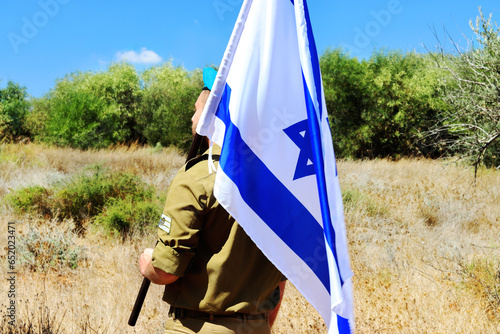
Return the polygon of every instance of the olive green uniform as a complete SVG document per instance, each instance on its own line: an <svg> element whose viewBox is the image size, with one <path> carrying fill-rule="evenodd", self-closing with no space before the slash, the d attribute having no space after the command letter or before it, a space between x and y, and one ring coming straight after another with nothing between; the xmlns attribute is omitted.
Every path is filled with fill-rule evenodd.
<svg viewBox="0 0 500 334"><path fill-rule="evenodd" d="M152 262L153 266L180 278L173 283L166 285L163 300L173 307L215 314L252 313L265 313L274 309L279 301L279 291L276 291L282 275L257 247L240 226L215 199L213 192L215 173L209 174L208 169L207 154L187 163L178 173L171 184L158 231L158 241L153 253ZM216 161L221 148L214 146L214 157Z"/></svg>

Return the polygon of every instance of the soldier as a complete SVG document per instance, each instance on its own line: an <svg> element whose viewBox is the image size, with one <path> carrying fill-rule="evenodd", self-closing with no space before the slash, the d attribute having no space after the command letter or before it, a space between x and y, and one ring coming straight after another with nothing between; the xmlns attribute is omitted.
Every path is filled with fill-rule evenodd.
<svg viewBox="0 0 500 334"><path fill-rule="evenodd" d="M163 300L170 305L169 318L166 323L166 333L270 333L270 329L278 312L285 285L282 275L257 247L241 227L216 200L213 194L215 173L210 174L207 166L208 152L199 157L190 160L178 173L171 183L158 231L158 240L154 249L147 249L141 254L139 262L141 274L156 284L165 285ZM192 119L194 132L216 76L216 70L207 67L203 74L205 86L195 104L195 113ZM221 147L214 144L212 157L216 166Z"/></svg>

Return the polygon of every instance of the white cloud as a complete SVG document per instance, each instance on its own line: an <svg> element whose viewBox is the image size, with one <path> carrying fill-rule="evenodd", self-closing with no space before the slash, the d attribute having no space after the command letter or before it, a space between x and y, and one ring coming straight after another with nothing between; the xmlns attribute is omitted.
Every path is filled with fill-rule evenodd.
<svg viewBox="0 0 500 334"><path fill-rule="evenodd" d="M153 51L146 49L148 48L143 47L138 54L135 50L127 51L120 51L116 53L116 57L118 61L126 61L135 64L156 64L161 62L162 58L158 54Z"/></svg>

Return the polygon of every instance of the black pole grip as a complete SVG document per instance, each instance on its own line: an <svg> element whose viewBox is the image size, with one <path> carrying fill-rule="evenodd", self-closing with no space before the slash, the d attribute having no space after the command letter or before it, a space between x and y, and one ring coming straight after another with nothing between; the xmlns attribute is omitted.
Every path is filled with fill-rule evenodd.
<svg viewBox="0 0 500 334"><path fill-rule="evenodd" d="M128 325L133 326L135 326L136 323L140 312L151 282L148 278L144 278L142 283L137 297L131 314L128 323Z"/></svg>
<svg viewBox="0 0 500 334"><path fill-rule="evenodd" d="M142 283L137 297L131 314L128 323L131 326L135 326L144 301L148 291L151 282L148 278L144 278ZM187 158L186 162L190 160L196 156L201 145L202 141L204 137L196 133L193 139Z"/></svg>

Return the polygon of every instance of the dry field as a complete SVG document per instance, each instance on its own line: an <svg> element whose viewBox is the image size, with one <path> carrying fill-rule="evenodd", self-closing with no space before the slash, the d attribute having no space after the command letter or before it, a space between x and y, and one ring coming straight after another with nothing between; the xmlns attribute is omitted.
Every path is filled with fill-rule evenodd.
<svg viewBox="0 0 500 334"><path fill-rule="evenodd" d="M386 160L364 161L339 161L338 166L344 198L351 261L354 273L355 308L358 333L500 333L500 171L480 170L476 181L471 170L466 167L440 161L404 159L396 162ZM63 235L76 245L84 247L86 259L75 269L54 266L47 270L32 271L18 261L16 267L17 324L26 326L33 325L32 332L18 330L16 333L161 333L168 306L160 300L162 289L158 286L151 287L137 325L133 329L126 324L141 281L137 266L137 258L142 249L154 245L154 234L147 237L132 236L124 241L104 232L101 228L88 225L86 236L78 236L72 232L72 221L59 222L17 215L4 199L11 190L30 185L50 186L63 183L87 165L99 162L116 170L132 172L160 190L165 190L184 158L172 150L133 147L94 151L83 151L28 145L0 145L0 266L2 273L0 288L0 314L5 315L8 301L7 248L8 222L16 221L16 234L21 238L31 227L41 235ZM320 317L292 285L288 284L283 305L272 333L327 333Z"/></svg>

